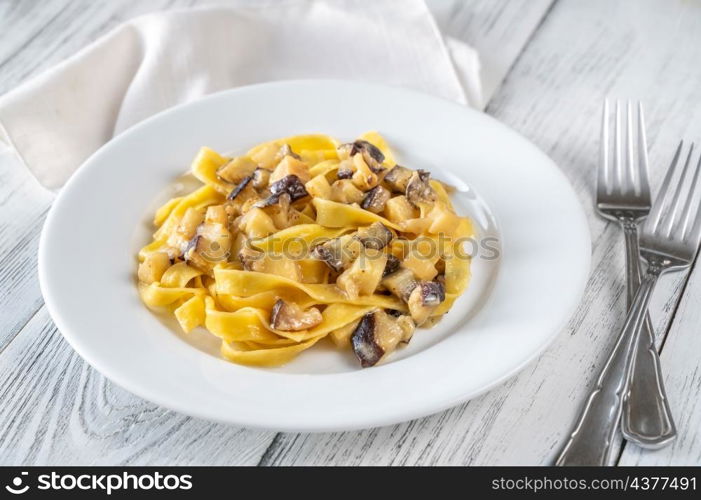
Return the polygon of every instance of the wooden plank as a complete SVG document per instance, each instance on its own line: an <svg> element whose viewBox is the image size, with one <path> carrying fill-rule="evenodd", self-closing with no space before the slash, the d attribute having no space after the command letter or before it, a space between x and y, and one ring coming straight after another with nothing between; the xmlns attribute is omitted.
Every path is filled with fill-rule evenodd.
<svg viewBox="0 0 701 500"><path fill-rule="evenodd" d="M0 355L0 399L4 402L0 407L0 465L30 464L35 465L160 465L164 464L195 465L256 465L273 437L273 433L243 429L187 417L159 407L132 395L109 382L80 358L55 328L46 311L43 307L17 337Z"/></svg>
<svg viewBox="0 0 701 500"><path fill-rule="evenodd" d="M652 185L657 185L680 137L701 135L701 115L693 112L701 100L701 66L689 64L701 58L701 27L697 4L686 2L632 1L610 2L602 0L584 2L563 1L556 3L488 108L488 112L533 140L557 162L571 181L588 212L593 244L593 268L584 300L575 316L550 348L520 374L492 392L458 408L411 423L357 433L308 435L282 434L264 456L265 464L547 464L553 461L589 389L611 347L624 317L624 288L622 238L618 228L599 219L591 208L601 104L604 96L640 98L647 103ZM677 305L686 278L681 274L663 279L655 295L652 310L653 321L661 339ZM694 451L701 446L697 437L687 436ZM699 411L690 425L700 428ZM688 392L698 398L698 386ZM700 368L687 366L686 373Z"/></svg>

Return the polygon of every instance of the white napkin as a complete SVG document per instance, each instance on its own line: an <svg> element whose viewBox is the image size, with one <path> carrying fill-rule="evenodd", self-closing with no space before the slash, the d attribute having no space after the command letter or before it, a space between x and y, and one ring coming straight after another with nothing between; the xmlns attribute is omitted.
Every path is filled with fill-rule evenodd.
<svg viewBox="0 0 701 500"><path fill-rule="evenodd" d="M259 8L212 8L162 12L136 18L120 26L64 62L34 78L0 98L0 142L11 148L42 185L50 189L60 188L79 165L110 138L154 113L220 90L264 81L307 78L355 79L410 87L481 108L478 55L463 43L452 41L447 49L424 0L286 0Z"/></svg>

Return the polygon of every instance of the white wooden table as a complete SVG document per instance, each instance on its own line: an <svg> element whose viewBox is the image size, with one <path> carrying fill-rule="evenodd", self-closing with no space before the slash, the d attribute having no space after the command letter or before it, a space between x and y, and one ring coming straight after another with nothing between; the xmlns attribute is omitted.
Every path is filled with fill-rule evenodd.
<svg viewBox="0 0 701 500"><path fill-rule="evenodd" d="M592 209L592 185L597 156L600 106L604 95L645 100L647 108L652 180L657 186L679 138L701 140L701 1L695 0L430 0L443 31L480 49L494 92L486 111L531 139L556 161L572 182L588 214L592 237L593 266L587 292L577 313L546 352L514 378L489 393L452 410L401 425L358 432L323 434L295 434L263 432L206 422L168 411L119 389L86 364L60 336L43 305L36 274L37 245L41 227L53 195L40 188L28 173L6 158L0 162L0 464L266 464L551 464L612 344L624 316L624 270L621 235L617 226L600 220ZM62 59L121 22L144 12L205 3L192 0L0 0L0 94ZM679 438L672 446L654 453L621 443L617 464L701 464L701 269L693 267L691 272L664 278L656 293L652 310L669 396L679 429Z"/></svg>

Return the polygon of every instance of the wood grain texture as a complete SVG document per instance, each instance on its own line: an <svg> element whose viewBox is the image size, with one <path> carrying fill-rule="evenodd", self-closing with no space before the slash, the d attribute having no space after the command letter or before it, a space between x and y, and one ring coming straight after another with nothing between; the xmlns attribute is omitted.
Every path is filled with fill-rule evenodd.
<svg viewBox="0 0 701 500"><path fill-rule="evenodd" d="M263 460L275 434L234 428L189 418L148 403L115 386L87 365L60 336L42 305L36 274L36 252L41 226L54 196L40 187L12 157L0 154L0 257L0 392L3 404L0 408L0 464L193 464L255 464ZM253 0L123 0L119 2L83 0L45 0L41 2L0 1L0 29L3 33L3 42L0 46L0 93L7 91L33 75L64 59L126 19L155 10L214 4L244 4ZM502 23L513 23L518 5L510 6L507 0L461 3L461 14L479 26L490 26L470 36L469 41L479 43L482 38L503 34ZM522 36L505 42L513 59L521 50L526 39ZM540 22L536 14L519 27L522 33L528 33ZM450 25L453 36L465 32L454 19ZM452 0L437 0L448 7Z"/></svg>
<svg viewBox="0 0 701 500"><path fill-rule="evenodd" d="M624 316L624 271L621 233L617 227L598 218L591 208L601 104L604 96L642 98L647 104L653 186L658 184L680 136L701 137L699 107L701 88L691 82L699 82L701 67L689 63L701 58L698 34L698 3L649 1L621 2L596 1L582 2L561 0L552 8L486 111L529 137L555 160L571 181L588 212L593 244L593 268L585 297L577 313L551 347L518 376L484 396L451 411L399 426L362 432L315 435L284 434L265 455L266 464L546 464L552 462L613 343ZM681 273L664 279L654 296L652 315L660 343L675 312L679 322L685 311L676 307L687 276ZM701 445L698 434L685 433L679 440L696 451ZM697 401L698 387L691 382L682 398ZM701 421L696 412L696 419L684 428L699 427ZM699 370L696 358L684 370ZM689 411L672 401L675 412Z"/></svg>
<svg viewBox="0 0 701 500"><path fill-rule="evenodd" d="M0 159L0 377L0 464L373 464L538 464L552 461L610 347L624 314L622 238L619 229L598 219L590 208L599 124L599 107L603 96L643 98L647 105L653 185L657 185L679 137L700 138L701 3L681 0L610 1L485 1L432 0L428 1L446 32L483 50L486 68L493 68L497 84L507 75L487 111L527 136L553 157L570 179L588 212L593 244L593 268L584 302L553 345L522 373L491 392L460 407L406 424L359 432L309 435L256 432L192 419L152 405L114 386L82 361L60 336L43 307L36 280L36 246L42 220L53 197L8 159ZM64 58L127 18L153 10L221 2L148 0L136 1L46 0L42 2L0 1L0 94L30 76ZM697 400L701 392L697 303L701 298L701 278L697 269L687 286L684 274L664 279L654 297L652 317L662 345L671 320L675 320L661 352L673 409L679 416L680 439L673 446L660 452L641 452L633 447L624 448L620 463L701 463L701 409Z"/></svg>
<svg viewBox="0 0 701 500"><path fill-rule="evenodd" d="M45 309L41 308L17 338L5 349L0 359L0 399L4 402L0 407L0 464L69 465L97 465L128 464L157 465L179 464L186 465L255 465L273 437L272 433L248 430L186 417L142 400L115 386L87 365L64 340L53 324Z"/></svg>

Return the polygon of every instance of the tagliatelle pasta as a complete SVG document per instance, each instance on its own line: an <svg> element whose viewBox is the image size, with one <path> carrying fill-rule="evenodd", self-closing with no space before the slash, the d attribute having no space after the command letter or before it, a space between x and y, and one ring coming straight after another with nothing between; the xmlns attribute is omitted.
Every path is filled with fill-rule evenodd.
<svg viewBox="0 0 701 500"><path fill-rule="evenodd" d="M329 336L337 346L351 348L364 368L378 363L401 344L409 342L417 327L433 324L467 288L470 261L461 250L464 240L474 235L470 220L455 213L445 185L431 178L427 172L398 165L386 141L376 132L367 132L354 142L343 144L329 136L317 134L295 136L258 144L242 156L229 157L203 147L192 163L191 174L204 184L189 194L173 198L155 212L153 240L138 252L139 295L148 307L172 313L186 333L202 326L221 340L221 355L232 362L257 366L282 365Z"/></svg>

